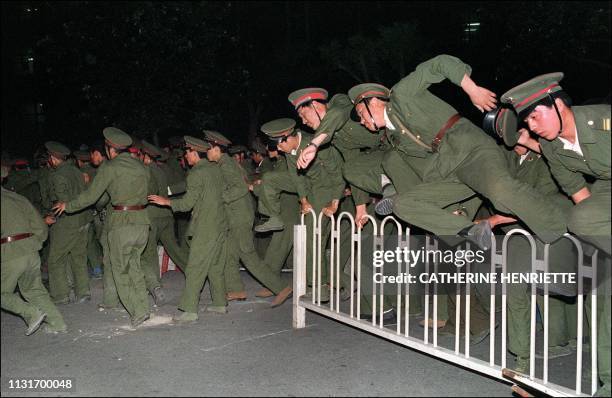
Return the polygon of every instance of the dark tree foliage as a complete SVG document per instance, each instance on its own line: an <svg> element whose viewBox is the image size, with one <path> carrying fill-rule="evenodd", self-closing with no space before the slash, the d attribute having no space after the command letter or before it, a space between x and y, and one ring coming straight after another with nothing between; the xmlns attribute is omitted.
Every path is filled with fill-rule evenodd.
<svg viewBox="0 0 612 398"><path fill-rule="evenodd" d="M354 84L371 80L391 86L408 73L419 63L442 52L458 56L473 67L476 81L500 94L511 86L543 72L565 71L564 86L577 103L610 96L610 2L288 2L110 2L106 1L46 2L2 2L2 148L28 156L45 140L58 139L74 147L98 137L105 126L114 125L142 138L163 142L170 135L198 135L203 128L215 129L244 144L254 140L260 125L271 118L297 116L286 99L289 92L306 86L323 86L332 93L345 92ZM461 92L448 83L432 89L476 122L481 117Z"/></svg>

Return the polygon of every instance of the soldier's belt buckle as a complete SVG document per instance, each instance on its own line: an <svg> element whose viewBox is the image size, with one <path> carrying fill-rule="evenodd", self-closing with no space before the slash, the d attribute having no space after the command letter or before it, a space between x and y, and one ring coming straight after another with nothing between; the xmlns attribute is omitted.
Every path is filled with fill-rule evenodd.
<svg viewBox="0 0 612 398"><path fill-rule="evenodd" d="M441 139L436 137L437 138L434 138L431 145L432 151L433 153L437 153L439 148L440 142L441 144Z"/></svg>

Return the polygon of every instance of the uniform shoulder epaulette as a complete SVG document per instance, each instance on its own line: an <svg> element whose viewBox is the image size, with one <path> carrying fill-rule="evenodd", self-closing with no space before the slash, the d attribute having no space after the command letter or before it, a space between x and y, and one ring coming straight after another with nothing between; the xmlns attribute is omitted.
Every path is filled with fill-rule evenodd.
<svg viewBox="0 0 612 398"><path fill-rule="evenodd" d="M610 132L611 128L611 119L609 118L593 118L595 119L587 120L587 123L591 129L600 130L606 132Z"/></svg>

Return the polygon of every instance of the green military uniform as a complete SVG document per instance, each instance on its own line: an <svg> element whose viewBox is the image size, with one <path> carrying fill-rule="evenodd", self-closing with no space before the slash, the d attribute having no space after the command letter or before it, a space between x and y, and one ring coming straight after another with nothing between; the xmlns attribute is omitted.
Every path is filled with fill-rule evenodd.
<svg viewBox="0 0 612 398"><path fill-rule="evenodd" d="M88 231L91 213L88 209L79 213L61 215L51 227L49 235L50 245L48 262L50 295L56 303L69 303L70 289L67 273L71 273L73 279L75 296L78 301L91 299L87 268L87 243ZM85 182L81 172L71 160L64 160L51 172L49 180L49 197L52 203L67 202L75 198L85 190ZM45 145L50 154L60 159L64 159L70 154L70 150L59 142L48 141Z"/></svg>
<svg viewBox="0 0 612 398"><path fill-rule="evenodd" d="M188 252L180 248L176 240L174 232L174 219L171 209L163 207L150 203L147 207L147 211L151 224L151 228L147 245L141 259L147 287L159 305L162 300L157 289L161 287L161 282L159 266L159 259L157 251L157 242L161 242L171 258L180 268L184 268L187 262ZM163 170L154 162L146 166L148 172L150 177L148 191L149 195L158 195L164 197L168 197L168 182L167 177ZM142 141L142 151L153 159L157 158L161 156L161 150L146 141Z"/></svg>
<svg viewBox="0 0 612 398"><path fill-rule="evenodd" d="M47 237L48 229L44 223L40 214L26 198L1 187L1 235L2 239L1 252L1 308L21 316L29 326L27 334L33 333L40 323L42 317L46 320L49 331L61 331L66 329L66 325L61 314L51 300L47 291L42 283L40 271L40 258L38 253ZM13 241L7 240L18 238L21 234L21 239ZM3 178L7 176L3 167ZM19 293L14 292L18 285Z"/></svg>
<svg viewBox="0 0 612 398"><path fill-rule="evenodd" d="M5 183L5 188L15 192L26 197L39 211L43 211L41 200L41 195L36 174L30 169L28 162L22 159L16 159L13 163L13 170L10 171Z"/></svg>
<svg viewBox="0 0 612 398"><path fill-rule="evenodd" d="M358 123L349 118L353 107L351 102L347 95L343 94L334 95L327 105L327 111L315 133L314 139L322 134L328 135L319 145L323 145L330 142L341 154L344 160L343 169L343 175L350 184L353 198L355 205L367 204L369 200L369 193L382 194L381 175L385 173L382 168L382 162L387 145L384 130L374 133L369 131ZM296 108L302 104L305 93L312 93L314 89L302 89L290 94L289 99ZM327 92L322 89L318 89L326 98Z"/></svg>
<svg viewBox="0 0 612 398"><path fill-rule="evenodd" d="M185 270L186 284L178 308L186 313L196 315L191 320L197 319L198 306L200 294L207 277L209 277L213 307L225 307L227 303L225 296L225 283L223 273L227 255L227 220L222 198L223 180L220 169L202 158L192 167L187 176L187 189L183 198L171 200L171 207L173 211L185 212L191 210L191 220L186 232L187 239L190 249L187 265ZM206 151L209 146L203 141L193 137L185 136L185 141L187 146L202 153Z"/></svg>
<svg viewBox="0 0 612 398"><path fill-rule="evenodd" d="M111 269L117 290L122 303L130 315L133 325L137 326L149 317L149 306L144 277L140 262L140 257L147 243L150 222L147 213L143 211L147 202L147 189L149 176L141 162L131 157L129 153L123 152L132 142L131 138L121 130L111 127L104 129L103 133L106 140L106 145L116 148L120 153L114 158L103 163L99 168L95 177L86 190L76 198L66 203L66 212L77 212L95 203L106 191L109 195L112 209L107 216L107 236Z"/></svg>
<svg viewBox="0 0 612 398"><path fill-rule="evenodd" d="M494 140L465 118L459 118L455 109L431 93L428 89L431 84L447 79L459 86L465 74L470 74L471 68L455 57L441 55L423 63L393 87L385 110L388 121L386 127L391 142L413 168L422 167L423 182L398 195L394 202L393 210L403 220L440 236L456 236L461 232L474 227L470 217L452 214L447 207L471 198L478 193L490 200L499 210L517 215L539 236L549 241L559 237L566 231L559 210L543 200L533 188L512 178L505 163L503 153ZM366 84L352 88L349 95L355 104L369 88ZM445 125L447 130L441 139L438 135Z"/></svg>
<svg viewBox="0 0 612 398"><path fill-rule="evenodd" d="M236 162L226 154L222 154L218 162L222 175L224 183L222 196L229 223L229 233L228 262L225 268L226 291L231 292L241 292L245 290L239 275L238 260L240 260L255 278L275 294L279 294L287 285L280 277L278 273L274 273L261 259L255 250L253 233L254 211L246 180L246 174ZM222 145L230 142L219 133L206 131L206 139L215 145Z"/></svg>
<svg viewBox="0 0 612 398"><path fill-rule="evenodd" d="M286 263L293 247L293 229L288 227L282 230L272 232L272 236L264 257L264 262L275 274L279 274ZM280 196L280 218L285 226L292 226L300 223L300 215L297 195L283 191ZM279 155L274 162L269 158L265 158L260 166L260 174L263 180L267 179L269 174L280 173L286 178L287 174L287 162L285 156ZM265 181L262 181L262 183L254 186L253 192L255 196L259 197L262 192Z"/></svg>
<svg viewBox="0 0 612 398"><path fill-rule="evenodd" d="M510 172L517 179L527 183L558 206L564 210L564 214L568 214L571 207L571 201L560 193L547 165L542 157L534 153L530 152L522 157L511 151L505 151ZM525 285L507 284L508 302L508 349L518 357L520 362L527 364L526 360L529 356L530 326L530 294ZM576 305L565 303L569 300L561 297L555 297L552 290L549 305L549 347L558 347L565 346L572 338L576 339ZM507 272L531 272L531 246L525 237L521 235L515 235L508 240ZM573 249L573 243L567 239L562 239L550 245L549 272L577 272L577 255ZM541 257L544 245L541 240L535 239L539 257ZM502 228L505 233L514 228L525 228L525 225L509 225ZM517 369L527 373L527 368ZM545 311L541 306L540 311Z"/></svg>
<svg viewBox="0 0 612 398"><path fill-rule="evenodd" d="M53 204L49 197L49 179L51 172L50 168L47 166L40 166L36 171L35 175L39 185L41 200L41 213L44 215L50 214L51 208ZM48 239L43 243L43 247L41 251L41 262L43 266L48 263L49 245Z"/></svg>
<svg viewBox="0 0 612 398"><path fill-rule="evenodd" d="M571 196L588 186L584 176L595 180L590 188L590 197L581 201L572 208L569 218L568 229L584 240L593 244L606 253L604 261L610 262L611 244L611 202L610 105L589 105L570 108L575 124L575 142L566 149L566 145L559 136L551 141L540 138L539 143L553 175L563 191ZM501 98L504 103L511 104L520 119L527 117L538 104L544 104L546 100L550 100L559 117L561 131L563 126L557 106L554 102L555 93L562 91L559 81L563 78L563 73L551 73L538 76L504 93ZM612 384L610 346L611 313L610 302L610 279L608 268L606 277L599 279L598 302L602 304L599 310L598 351L598 375L604 386L596 393L603 396L610 395Z"/></svg>
<svg viewBox="0 0 612 398"><path fill-rule="evenodd" d="M328 205L334 200L338 200L342 197L345 185L342 175L341 168L342 161L339 153L334 147L322 148L318 151L316 158L305 171L297 171L297 161L299 154L312 141L312 136L298 130L294 131L295 122L291 119L278 119L262 125L261 130L273 139L289 134L296 134L299 141L298 148L291 153L285 153L288 169L287 173L272 173L263 178L263 191L260 197L260 211L272 217L280 218L280 195L283 191L297 194L300 200L305 198L309 201L318 217L323 208ZM320 231L322 231L321 242L323 242L322 253L326 252L327 244L330 234L329 224L330 219L324 215L321 219ZM307 277L308 283L312 283L312 239L308 238L307 243ZM323 255L321 277L322 283L328 283L328 265ZM313 232L313 226L312 215L306 214L305 219L309 238Z"/></svg>
<svg viewBox="0 0 612 398"><path fill-rule="evenodd" d="M97 210L93 209L92 211L91 222L88 229L87 244L87 257L89 265L91 269L92 276L97 277L101 276L102 265L103 261L103 255L102 248L99 242L98 236L99 234L98 230L101 226L97 214ZM74 151L75 158L84 162L81 168L80 166L80 171L88 175L90 182L95 176L96 172L96 168L91 165L90 160L90 155L88 151L82 151Z"/></svg>

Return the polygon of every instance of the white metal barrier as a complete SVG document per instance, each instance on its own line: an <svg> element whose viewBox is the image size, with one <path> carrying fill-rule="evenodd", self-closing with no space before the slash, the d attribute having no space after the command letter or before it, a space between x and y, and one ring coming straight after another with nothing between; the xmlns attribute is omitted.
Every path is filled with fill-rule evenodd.
<svg viewBox="0 0 612 398"><path fill-rule="evenodd" d="M591 361L591 394L585 394L582 390L582 354L584 295L577 294L577 353L575 387L550 383L548 349L543 350L543 366L541 378L536 377L535 349L536 343L536 284L531 285L530 362L530 370L528 375L507 369L507 284L502 283L501 340L501 349L496 357L495 336L496 323L495 302L495 283L491 284L490 307L489 361L470 356L470 283L466 284L464 295L457 283L455 321L454 349L438 346L438 330L427 326L432 311L433 326L438 322L437 303L438 298L437 285L427 286L424 296L424 313L425 325L422 338L410 335L410 284L406 284L403 292L400 284L396 297L397 321L394 330L383 326L383 285L373 283L372 304L372 321L360 320L360 307L362 268L362 230L356 230L353 216L346 211L331 219L329 278L330 299L328 306L321 303L321 273L323 253L321 224L323 213L317 215L311 210L313 226L312 237L307 237L307 228L304 222L307 215L302 215L301 224L294 226L293 307L293 328L305 328L306 309L408 347L504 381L517 383L553 396L587 396L594 394L598 387L597 368L597 250L591 257L591 264L585 265L583 261L583 250L579 241L567 233L565 237L573 242L578 252L578 292L583 292L583 278L591 279L591 329L590 333ZM527 231L514 229L506 233L499 253L494 238L491 250L491 273L507 271L507 252L508 240L512 235L523 234L531 244L532 272L548 272L549 244L544 245L544 258L538 258L535 240ZM351 224L350 287L351 291L347 311L341 311L340 296L340 276L341 270L340 241L340 223L347 218ZM383 250L385 225L394 222L398 238L397 247L410 249L410 228L403 229L400 223L391 216L387 217L378 224L375 218L368 216L373 228L373 250ZM543 347L548 347L549 329L549 307L548 285L544 284ZM307 289L306 270L307 265L312 269L312 294L310 298L303 297ZM437 239L427 236L425 249L438 249ZM437 274L438 262L431 264L427 255L424 272L428 274L431 267ZM460 317L462 312L464 316L464 329L463 352L461 352ZM307 264L307 239L312 239L312 262ZM397 274L410 273L410 267L399 261ZM469 273L471 264L467 262L464 272ZM430 290L432 290L432 310L430 311ZM400 310L403 301L405 310L403 315Z"/></svg>

